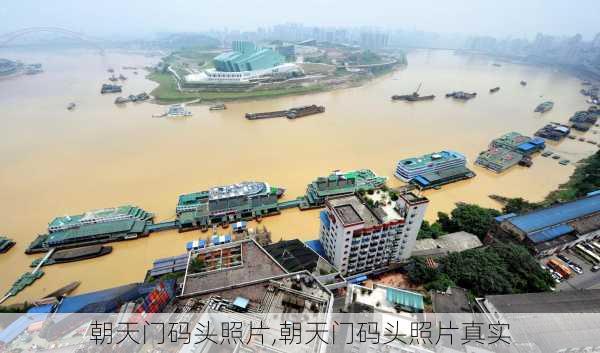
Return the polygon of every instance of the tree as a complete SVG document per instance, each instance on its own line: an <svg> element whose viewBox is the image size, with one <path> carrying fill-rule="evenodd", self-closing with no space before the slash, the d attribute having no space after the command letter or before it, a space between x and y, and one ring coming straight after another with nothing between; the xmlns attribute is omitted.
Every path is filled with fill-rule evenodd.
<svg viewBox="0 0 600 353"><path fill-rule="evenodd" d="M190 261L190 268L192 271L192 273L198 273L203 271L205 267L205 263L197 257Z"/></svg>
<svg viewBox="0 0 600 353"><path fill-rule="evenodd" d="M481 240L485 237L490 227L494 221L494 217L498 217L501 213L495 209L486 208L473 204L460 203L451 213L452 218L452 222L454 222L459 229L477 235Z"/></svg>
<svg viewBox="0 0 600 353"><path fill-rule="evenodd" d="M441 225L437 222L430 224L428 221L424 220L419 231L417 239L421 239L430 238L436 239L440 236L446 234L442 229Z"/></svg>
<svg viewBox="0 0 600 353"><path fill-rule="evenodd" d="M507 214L512 213L520 214L529 212L539 207L539 205L535 203L532 203L520 197L518 198L514 198L508 199L506 203L503 208L503 213Z"/></svg>
<svg viewBox="0 0 600 353"><path fill-rule="evenodd" d="M442 230L448 233L450 233L455 232L459 230L458 226L450 217L447 213L442 212L438 212L438 218L437 223L440 224Z"/></svg>

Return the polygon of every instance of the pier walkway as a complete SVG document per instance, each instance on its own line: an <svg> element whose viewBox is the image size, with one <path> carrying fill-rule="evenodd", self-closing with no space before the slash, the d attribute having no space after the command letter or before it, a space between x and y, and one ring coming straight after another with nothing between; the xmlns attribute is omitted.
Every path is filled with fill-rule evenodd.
<svg viewBox="0 0 600 353"><path fill-rule="evenodd" d="M305 200L304 197L299 197L299 198L292 200L280 202L278 204L279 209L281 209L281 210L290 208L299 207L304 201Z"/></svg>
<svg viewBox="0 0 600 353"><path fill-rule="evenodd" d="M167 230L177 229L179 228L179 224L176 220L174 221L169 221L151 224L146 227L146 231L149 233Z"/></svg>

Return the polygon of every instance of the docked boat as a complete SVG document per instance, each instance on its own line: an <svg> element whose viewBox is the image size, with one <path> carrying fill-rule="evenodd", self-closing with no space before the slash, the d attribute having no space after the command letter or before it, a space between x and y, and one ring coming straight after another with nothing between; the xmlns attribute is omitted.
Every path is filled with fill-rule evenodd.
<svg viewBox="0 0 600 353"><path fill-rule="evenodd" d="M121 97L118 97L116 98L114 103L117 104L124 104L130 101L129 100L129 99Z"/></svg>
<svg viewBox="0 0 600 353"><path fill-rule="evenodd" d="M112 246L92 245L93 246L88 246L70 249L60 250L55 252L44 262L43 266L63 263L72 262L84 260L98 257L106 255L111 253L113 249ZM36 259L31 263L30 267L36 267L42 259Z"/></svg>
<svg viewBox="0 0 600 353"><path fill-rule="evenodd" d="M76 104L72 102L68 104L67 108L70 112L71 111L76 107Z"/></svg>
<svg viewBox="0 0 600 353"><path fill-rule="evenodd" d="M547 139L558 141L568 136L569 136L571 130L569 126L555 123L550 123L552 124L548 124L536 131L535 136L541 137Z"/></svg>
<svg viewBox="0 0 600 353"><path fill-rule="evenodd" d="M125 75L120 74L118 78L120 78L118 79L123 81L128 79L126 78L128 77L123 76Z"/></svg>
<svg viewBox="0 0 600 353"><path fill-rule="evenodd" d="M13 240L3 236L0 236L0 253L4 253L11 249L15 244L15 243Z"/></svg>
<svg viewBox="0 0 600 353"><path fill-rule="evenodd" d="M149 95L145 92L143 92L135 96L136 97L136 101L145 101L149 99L150 99L150 95Z"/></svg>
<svg viewBox="0 0 600 353"><path fill-rule="evenodd" d="M80 281L74 281L50 293L43 297L43 299L50 298L59 298L69 294L70 293L76 289L81 283Z"/></svg>
<svg viewBox="0 0 600 353"><path fill-rule="evenodd" d="M551 101L547 101L540 104L535 108L534 112L544 113L552 109L554 105L555 104Z"/></svg>
<svg viewBox="0 0 600 353"><path fill-rule="evenodd" d="M211 111L222 110L226 110L227 108L225 104L214 104L209 107L210 112Z"/></svg>
<svg viewBox="0 0 600 353"><path fill-rule="evenodd" d="M500 89L500 87L495 87L493 89L492 87L489 91L491 92L489 93L495 93L499 91Z"/></svg>
<svg viewBox="0 0 600 353"><path fill-rule="evenodd" d="M109 77L109 79L111 82L115 82L119 80L118 79L116 76L112 75L113 76Z"/></svg>
<svg viewBox="0 0 600 353"><path fill-rule="evenodd" d="M185 104L175 104L169 106L166 113L165 112L165 116L170 117L181 117L192 116L192 114L190 111L186 110Z"/></svg>
<svg viewBox="0 0 600 353"><path fill-rule="evenodd" d="M437 172L448 169L466 166L466 158L463 154L449 150L443 150L445 151L436 152L416 157L407 158L399 161L396 168L395 176L401 180L407 182L420 175L433 172Z"/></svg>
<svg viewBox="0 0 600 353"><path fill-rule="evenodd" d="M566 159L562 159L564 160L559 161L559 164L564 165L566 165L570 163L570 160Z"/></svg>
<svg viewBox="0 0 600 353"><path fill-rule="evenodd" d="M469 100L476 97L477 93L476 92L470 93L465 92L461 91L456 91L458 92L454 92L446 94L446 98L451 98L449 97L460 100Z"/></svg>
<svg viewBox="0 0 600 353"><path fill-rule="evenodd" d="M118 85L108 84L103 84L101 88L101 94L112 93L118 93L122 92L122 86Z"/></svg>

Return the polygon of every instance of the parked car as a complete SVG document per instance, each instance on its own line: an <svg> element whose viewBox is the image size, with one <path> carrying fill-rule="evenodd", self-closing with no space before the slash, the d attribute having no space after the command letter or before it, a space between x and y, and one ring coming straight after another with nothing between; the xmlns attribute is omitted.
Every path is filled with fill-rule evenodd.
<svg viewBox="0 0 600 353"><path fill-rule="evenodd" d="M600 266L598 265L596 265L592 267L591 270L592 272L596 272L600 270Z"/></svg>

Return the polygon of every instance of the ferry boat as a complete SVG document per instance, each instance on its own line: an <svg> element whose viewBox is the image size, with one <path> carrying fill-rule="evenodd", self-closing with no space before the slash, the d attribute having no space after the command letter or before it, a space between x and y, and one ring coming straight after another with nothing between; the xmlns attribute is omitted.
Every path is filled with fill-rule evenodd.
<svg viewBox="0 0 600 353"><path fill-rule="evenodd" d="M300 210L304 210L321 207L323 206L326 198L331 197L350 194L360 191L370 191L384 186L387 179L386 177L376 175L374 172L368 169L363 169L345 172L335 171L327 176L319 177L308 185L305 196L299 205Z"/></svg>
<svg viewBox="0 0 600 353"><path fill-rule="evenodd" d="M246 181L236 184L214 187L204 191L180 195L176 209L177 219L182 231L217 225L222 225L236 222L242 220L248 220L279 213L278 198L282 196L285 190L281 188L273 187L264 182Z"/></svg>
<svg viewBox="0 0 600 353"><path fill-rule="evenodd" d="M404 182L408 182L419 175L432 172L436 172L447 169L458 167L465 167L466 163L466 158L463 154L453 151L445 150L438 152L432 153L421 156L404 159L399 161L396 168L395 176Z"/></svg>
<svg viewBox="0 0 600 353"><path fill-rule="evenodd" d="M552 109L554 105L555 104L551 101L547 101L540 104L535 108L534 112L537 112L544 113Z"/></svg>
<svg viewBox="0 0 600 353"><path fill-rule="evenodd" d="M192 113L185 108L185 104L175 104L169 106L165 115L168 117L179 117L192 116Z"/></svg>

